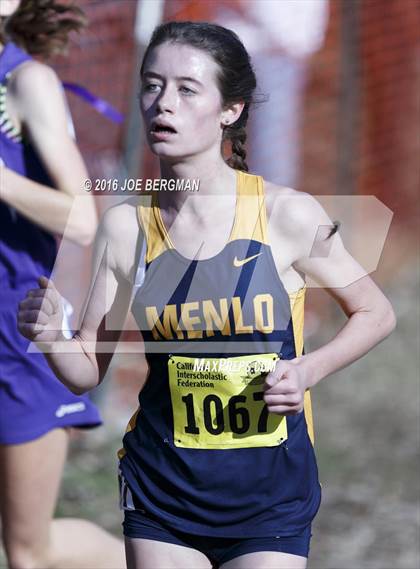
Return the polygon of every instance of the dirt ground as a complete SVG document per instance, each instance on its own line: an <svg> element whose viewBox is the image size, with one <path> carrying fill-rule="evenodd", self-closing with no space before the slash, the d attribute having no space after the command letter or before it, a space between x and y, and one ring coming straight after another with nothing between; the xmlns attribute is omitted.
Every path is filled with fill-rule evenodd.
<svg viewBox="0 0 420 569"><path fill-rule="evenodd" d="M393 304L398 320L397 328L392 335L366 356L348 368L326 379L317 386L313 396L316 425L316 450L321 482L323 486L323 501L313 527L313 540L309 565L309 569L410 569L419 567L419 518L419 402L419 280L410 272L404 274L392 288L386 291Z"/></svg>

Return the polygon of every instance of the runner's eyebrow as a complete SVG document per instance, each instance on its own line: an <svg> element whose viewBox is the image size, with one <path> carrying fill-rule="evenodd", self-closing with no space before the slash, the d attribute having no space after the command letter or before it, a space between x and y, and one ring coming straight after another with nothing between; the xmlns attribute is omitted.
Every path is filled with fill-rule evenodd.
<svg viewBox="0 0 420 569"><path fill-rule="evenodd" d="M151 71L147 71L143 73L143 78L149 78L147 77L153 78L157 78L163 80L164 78L159 74L155 72ZM187 76L178 76L180 77L175 77L176 80L180 80L189 81L193 82L201 86L203 86L203 84L198 80L194 78Z"/></svg>

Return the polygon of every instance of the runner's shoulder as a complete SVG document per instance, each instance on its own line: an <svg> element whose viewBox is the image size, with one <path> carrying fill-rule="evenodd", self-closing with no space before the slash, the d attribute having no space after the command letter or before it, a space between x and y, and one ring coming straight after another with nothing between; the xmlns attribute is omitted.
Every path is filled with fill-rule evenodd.
<svg viewBox="0 0 420 569"><path fill-rule="evenodd" d="M36 60L30 60L22 63L14 69L10 76L9 87L10 94L18 99L37 96L38 93L42 93L47 98L50 89L60 87L60 81L54 69L48 65Z"/></svg>
<svg viewBox="0 0 420 569"><path fill-rule="evenodd" d="M270 225L274 225L285 237L289 237L293 239L306 238L312 239L321 225L329 225L332 223L329 217L317 199L309 193L284 186L278 185L264 180L264 187L265 191L267 212Z"/></svg>
<svg viewBox="0 0 420 569"><path fill-rule="evenodd" d="M143 233L139 226L137 214L138 198L134 196L108 208L103 214L99 223L98 232L99 238L103 240L107 245L117 266L125 277L127 277L134 259L139 245L139 240L143 239Z"/></svg>

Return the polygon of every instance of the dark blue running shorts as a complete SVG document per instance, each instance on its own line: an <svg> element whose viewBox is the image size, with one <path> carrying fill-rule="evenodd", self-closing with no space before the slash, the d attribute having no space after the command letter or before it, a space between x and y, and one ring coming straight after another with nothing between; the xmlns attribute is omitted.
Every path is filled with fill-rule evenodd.
<svg viewBox="0 0 420 569"><path fill-rule="evenodd" d="M307 526L301 534L289 537L224 538L210 536L194 535L171 529L163 525L153 517L138 510L124 510L123 532L127 538L140 538L160 541L192 548L201 552L209 558L215 568L224 563L239 556L249 553L267 551L274 551L308 557L311 534L311 525Z"/></svg>

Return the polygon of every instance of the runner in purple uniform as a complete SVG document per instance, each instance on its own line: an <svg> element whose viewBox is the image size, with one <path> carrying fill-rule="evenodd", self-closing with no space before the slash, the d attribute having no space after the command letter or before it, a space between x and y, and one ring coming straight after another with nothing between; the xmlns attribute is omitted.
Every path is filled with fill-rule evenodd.
<svg viewBox="0 0 420 569"><path fill-rule="evenodd" d="M123 546L118 540L90 522L66 519L52 521L68 444L69 427L94 427L102 423L98 410L86 396L76 396L66 389L50 369L42 353L27 352L29 342L18 332L16 322L17 305L29 288L37 286L39 275L51 275L57 250L56 236L63 233L73 201L87 175L81 156L68 131L69 119L61 86L52 68L32 59L31 53L48 55L53 48L66 46L68 31L82 27L82 12L65 8L66 24L53 24L54 14L60 5L53 1L45 3L43 8L34 0L2 1L0 7L0 165L1 183L0 206L0 348L1 356L0 379L0 470L2 537L9 565L21 569L28 567L124 567ZM96 214L93 200L87 199L83 214L77 221L68 224L66 236L83 246L91 241L96 229ZM68 539L69 531L78 544ZM42 35L48 29L55 32Z"/></svg>

